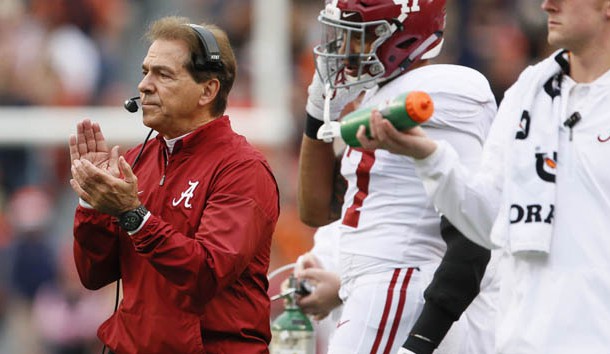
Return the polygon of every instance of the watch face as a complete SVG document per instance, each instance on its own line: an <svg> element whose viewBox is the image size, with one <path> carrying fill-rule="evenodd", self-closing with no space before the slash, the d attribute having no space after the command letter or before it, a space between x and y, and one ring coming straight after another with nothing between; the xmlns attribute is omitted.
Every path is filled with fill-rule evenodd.
<svg viewBox="0 0 610 354"><path fill-rule="evenodd" d="M119 223L121 227L127 231L134 231L140 226L143 221L145 215L146 215L147 211L143 205L133 210L128 211L122 214L119 218Z"/></svg>
<svg viewBox="0 0 610 354"><path fill-rule="evenodd" d="M125 215L124 224L126 229L131 230L132 230L136 229L139 225L141 221L141 217L137 214L134 212L128 213L130 214Z"/></svg>

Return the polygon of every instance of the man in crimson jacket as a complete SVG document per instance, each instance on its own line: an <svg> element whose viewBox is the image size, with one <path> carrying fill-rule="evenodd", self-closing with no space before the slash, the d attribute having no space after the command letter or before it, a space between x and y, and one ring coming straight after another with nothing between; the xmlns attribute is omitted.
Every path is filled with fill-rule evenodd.
<svg viewBox="0 0 610 354"><path fill-rule="evenodd" d="M139 85L144 124L159 133L156 138L119 156L118 146L108 148L99 125L88 120L81 121L69 142L72 165L71 186L80 198L75 217L74 232L74 256L81 281L86 288L96 290L122 278L124 295L118 310L99 327L98 336L114 353L267 353L270 338L268 284L266 276L269 264L271 239L279 213L278 189L270 168L263 156L232 130L229 119L224 113L236 70L234 55L225 33L214 25L191 26L187 18L169 17L153 23L148 33L151 44L143 63L143 78Z"/></svg>

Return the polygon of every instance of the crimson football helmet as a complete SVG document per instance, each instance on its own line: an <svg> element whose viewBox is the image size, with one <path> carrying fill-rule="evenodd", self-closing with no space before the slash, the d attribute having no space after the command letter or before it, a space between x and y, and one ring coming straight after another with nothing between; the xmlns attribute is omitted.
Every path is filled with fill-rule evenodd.
<svg viewBox="0 0 610 354"><path fill-rule="evenodd" d="M350 86L355 84L378 83L388 80L405 71L411 64L420 60L432 58L439 54L442 45L446 14L446 0L327 0L325 9L321 11L317 20L323 24L323 36L321 44L314 48L314 55L324 60L316 60L317 71L324 81L334 88Z"/></svg>

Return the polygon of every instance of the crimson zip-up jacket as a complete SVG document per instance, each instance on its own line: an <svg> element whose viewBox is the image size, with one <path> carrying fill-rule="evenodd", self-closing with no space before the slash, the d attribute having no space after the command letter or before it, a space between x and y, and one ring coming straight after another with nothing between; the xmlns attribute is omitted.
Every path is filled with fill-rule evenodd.
<svg viewBox="0 0 610 354"><path fill-rule="evenodd" d="M279 214L279 195L277 185L269 166L262 155L231 129L229 118L225 116L206 124L176 143L172 154L168 156L164 140L159 136L148 144L135 168L140 200L152 214L141 229L131 236L120 228L113 217L79 206L76 211L74 229L74 256L81 281L87 289L98 289L122 278L123 298L117 311L99 327L98 336L115 353L176 354L199 353L268 353L270 330L267 270L269 265L271 239ZM133 161L140 148L136 147L126 153L126 161Z"/></svg>

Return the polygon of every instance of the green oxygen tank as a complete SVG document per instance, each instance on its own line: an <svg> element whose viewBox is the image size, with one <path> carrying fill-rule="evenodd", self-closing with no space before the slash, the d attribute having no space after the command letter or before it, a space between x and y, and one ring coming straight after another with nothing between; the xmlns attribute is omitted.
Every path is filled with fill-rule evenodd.
<svg viewBox="0 0 610 354"><path fill-rule="evenodd" d="M366 128L366 135L370 138L370 130L369 121L372 109L376 109L399 130L405 130L421 124L429 119L433 113L434 109L432 100L427 93L420 91L412 91L400 95L377 106L357 110L350 113L343 118L340 123L340 134L347 145L354 147L362 146L356 137L357 129L363 124Z"/></svg>
<svg viewBox="0 0 610 354"><path fill-rule="evenodd" d="M285 309L271 324L272 339L270 346L270 354L315 354L315 338L313 326L309 319L299 308L295 303L295 299L297 284L297 280L292 274L289 279L289 290L282 295L285 302Z"/></svg>

